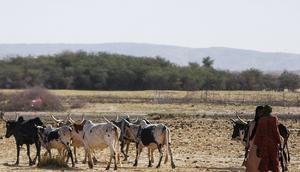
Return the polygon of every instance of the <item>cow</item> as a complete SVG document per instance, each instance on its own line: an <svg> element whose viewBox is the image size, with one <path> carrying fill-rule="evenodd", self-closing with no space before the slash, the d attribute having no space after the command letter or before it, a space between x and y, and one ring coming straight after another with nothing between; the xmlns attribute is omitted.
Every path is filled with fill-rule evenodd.
<svg viewBox="0 0 300 172"><path fill-rule="evenodd" d="M249 122L251 121L247 121L247 122L243 120L237 115L237 119L231 119L231 121L233 124L233 128L232 139L239 139L245 146L248 133L249 127ZM286 169L285 164L288 164L286 163L290 162L290 155L288 145L288 141L290 133L286 126L281 123L279 123L278 127L280 135L283 139L282 151L282 155L280 159L282 168L284 170ZM245 152L245 157L247 156L247 152ZM286 152L285 150L286 148Z"/></svg>
<svg viewBox="0 0 300 172"><path fill-rule="evenodd" d="M48 153L51 159L51 149L57 149L59 153L60 156L65 160L66 155L64 154L67 154L67 158L66 162L68 162L69 158L71 158L72 166L73 168L75 165L73 159L72 151L71 151L70 147L72 136L71 137L72 132L72 128L68 126L64 126L57 128L53 128L51 125L47 127L37 126L38 131L38 135L42 146L47 150L45 154L46 156Z"/></svg>
<svg viewBox="0 0 300 172"><path fill-rule="evenodd" d="M77 156L76 152L77 148L84 147L84 145L81 138L78 135L74 134L76 135L72 135L72 145L74 149L74 155L75 163L78 163ZM65 119L58 119L52 115L51 116L52 119L56 122L56 126L59 127L67 125L72 125L76 123L71 117L71 114L68 114ZM94 163L97 163L98 161L94 155L93 158ZM87 157L85 154L85 157L83 161L81 162L85 164L86 162ZM85 116L82 116L82 120L83 118Z"/></svg>
<svg viewBox="0 0 300 172"><path fill-rule="evenodd" d="M93 168L93 162L91 156L94 151L94 150L98 149L102 150L108 147L110 148L110 157L106 170L109 170L111 164L112 158L114 161L114 170L117 170L117 165L116 156L117 156L119 161L119 140L121 133L120 129L115 125L111 122L109 120L105 119L107 123L102 123L94 124L92 121L83 119L80 123L74 123L72 126L71 124L73 135L77 135L80 139L81 137L88 159L88 164L89 168Z"/></svg>
<svg viewBox="0 0 300 172"><path fill-rule="evenodd" d="M142 151L143 147L147 147L153 150L157 148L160 154L160 157L157 165L156 168L159 168L163 157L163 153L162 150L163 146L166 146L166 155L164 164L165 163L166 163L168 159L168 154L170 154L171 163L171 167L174 169L175 168L175 164L173 160L173 157L171 149L171 143L170 132L169 128L162 124L149 124L144 120L142 120L140 125L138 127L137 133L136 130L137 125L130 125L128 129L127 128L129 136L125 136L127 137L131 137L133 136L136 143L136 151L137 149L136 155L135 162L133 166L137 166L139 157ZM148 156L149 162L148 167L152 167L152 161L150 158L150 154L148 151Z"/></svg>
<svg viewBox="0 0 300 172"><path fill-rule="evenodd" d="M129 156L128 155L129 147L130 143L135 143L135 140L132 138L126 137L126 127L129 127L129 125L140 125L140 124L142 120L138 119L138 118L135 120L131 122L131 121L128 115L125 119L123 118L120 119L122 120L118 120L118 115L116 119L111 121L112 122L121 129L121 135L119 141L120 139L121 145L121 152L124 156L124 161L126 161ZM150 150L149 148L149 150L151 154L151 161L154 162L153 153L154 150ZM147 124L150 124L149 120L143 119ZM138 128L140 126L135 127L135 132L137 133ZM124 151L124 147L126 144L126 154Z"/></svg>
<svg viewBox="0 0 300 172"><path fill-rule="evenodd" d="M29 164L30 166L35 164L37 157L38 159L38 164L40 161L40 153L41 145L38 137L36 125L43 126L43 122L38 117L26 120L21 116L19 118L18 115L17 115L15 120L6 120L4 117L4 113L0 112L1 119L6 122L6 133L5 137L8 138L13 135L15 139L16 143L17 153L17 159L15 163L15 165L19 165L19 160L20 150L23 144L25 144L27 148L27 155L29 159ZM30 145L33 145L31 144L35 144L36 150L36 155L34 159L32 160L30 156Z"/></svg>

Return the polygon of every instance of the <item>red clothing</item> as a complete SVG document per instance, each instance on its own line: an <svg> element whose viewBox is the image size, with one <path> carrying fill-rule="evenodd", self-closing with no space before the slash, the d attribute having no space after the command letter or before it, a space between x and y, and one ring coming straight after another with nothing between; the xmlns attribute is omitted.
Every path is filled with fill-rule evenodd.
<svg viewBox="0 0 300 172"><path fill-rule="evenodd" d="M279 150L280 138L280 134L278 128L278 120L276 117L272 116L267 116L265 117L261 117L259 121L254 142L254 144L258 147L262 159L259 165L259 170L262 171L266 171L271 170L275 172L279 172Z"/></svg>

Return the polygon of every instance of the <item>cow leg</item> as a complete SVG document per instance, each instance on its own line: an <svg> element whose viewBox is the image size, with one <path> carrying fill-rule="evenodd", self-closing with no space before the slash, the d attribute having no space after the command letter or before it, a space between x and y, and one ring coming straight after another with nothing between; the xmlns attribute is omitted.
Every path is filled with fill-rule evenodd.
<svg viewBox="0 0 300 172"><path fill-rule="evenodd" d="M85 150L85 156L83 161L81 162L84 164L86 164L87 156L87 152Z"/></svg>
<svg viewBox="0 0 300 172"><path fill-rule="evenodd" d="M151 153L151 149L148 147L148 161L149 159L148 167L152 167Z"/></svg>
<svg viewBox="0 0 300 172"><path fill-rule="evenodd" d="M161 144L157 144L157 147L159 151L160 155L159 161L156 167L157 168L159 168L163 157L163 153L161 148Z"/></svg>
<svg viewBox="0 0 300 172"><path fill-rule="evenodd" d="M151 154L151 162L154 163L154 160L153 155L154 149L148 148L148 152L149 150Z"/></svg>
<svg viewBox="0 0 300 172"><path fill-rule="evenodd" d="M76 152L76 147L74 145L74 149L73 152L74 150L74 155L75 163L78 163Z"/></svg>
<svg viewBox="0 0 300 172"><path fill-rule="evenodd" d="M36 154L36 155L33 161L34 165L36 163L36 159L38 159L38 165L40 162L40 155L41 147L41 143L37 140L36 142L35 140Z"/></svg>
<svg viewBox="0 0 300 172"><path fill-rule="evenodd" d="M121 152L124 156L124 160L122 161L126 161L127 159L127 155L124 151L124 149L125 141L121 141L120 145L121 147Z"/></svg>
<svg viewBox="0 0 300 172"><path fill-rule="evenodd" d="M133 166L137 166L139 157L142 151L143 146L142 145L142 144L137 143L136 146L136 157L135 162Z"/></svg>
<svg viewBox="0 0 300 172"><path fill-rule="evenodd" d="M26 144L27 150L27 154L29 161L29 166L34 165L34 164L30 156L30 145L28 144Z"/></svg>
<svg viewBox="0 0 300 172"><path fill-rule="evenodd" d="M112 145L110 147L110 158L108 164L106 168L106 170L109 170L111 163L112 159L114 159L114 170L117 170L116 155L115 157L116 154L114 149Z"/></svg>
<svg viewBox="0 0 300 172"><path fill-rule="evenodd" d="M19 165L19 159L20 149L20 145L18 144L16 144L17 148L17 159L15 163L15 165Z"/></svg>
<svg viewBox="0 0 300 172"><path fill-rule="evenodd" d="M286 142L287 155L287 159L289 163L290 161L290 155L288 145L288 141L286 139L285 143Z"/></svg>
<svg viewBox="0 0 300 172"><path fill-rule="evenodd" d="M92 158L95 165L96 163L97 165L98 161L95 156L94 154Z"/></svg>
<svg viewBox="0 0 300 172"><path fill-rule="evenodd" d="M75 163L74 162L72 152L70 147L69 145L67 151L68 149L68 160L70 156L71 159L72 165L72 167L75 167Z"/></svg>
<svg viewBox="0 0 300 172"><path fill-rule="evenodd" d="M171 149L171 145L169 142L168 149L171 161L171 166L174 170L175 166L175 163L174 162L172 153Z"/></svg>
<svg viewBox="0 0 300 172"><path fill-rule="evenodd" d="M129 158L128 154L130 142L128 141L126 144L126 155L125 156L127 161L128 156Z"/></svg>
<svg viewBox="0 0 300 172"><path fill-rule="evenodd" d="M85 148L86 153L87 155L88 161L88 165L91 170L93 167L93 163L91 155L91 151L90 148Z"/></svg>

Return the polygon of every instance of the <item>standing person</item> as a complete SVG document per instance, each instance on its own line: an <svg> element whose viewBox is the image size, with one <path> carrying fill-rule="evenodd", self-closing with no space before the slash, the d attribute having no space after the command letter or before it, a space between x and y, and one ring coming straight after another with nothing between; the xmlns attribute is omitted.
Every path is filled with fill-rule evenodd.
<svg viewBox="0 0 300 172"><path fill-rule="evenodd" d="M255 145L257 145L257 154L261 159L259 166L259 171L264 172L266 172L270 170L274 172L279 172L279 150L281 143L280 135L277 125L278 127L278 119L275 117L271 115L272 109L269 105L265 105L263 109L263 117L260 118L258 125L254 142Z"/></svg>
<svg viewBox="0 0 300 172"><path fill-rule="evenodd" d="M246 151L248 151L248 155L246 163L246 172L259 172L258 168L261 158L259 158L256 154L257 147L254 143L254 141L258 124L258 122L260 118L263 114L263 106L257 106L255 112L255 116L254 120L250 121L249 124L249 129L246 142Z"/></svg>

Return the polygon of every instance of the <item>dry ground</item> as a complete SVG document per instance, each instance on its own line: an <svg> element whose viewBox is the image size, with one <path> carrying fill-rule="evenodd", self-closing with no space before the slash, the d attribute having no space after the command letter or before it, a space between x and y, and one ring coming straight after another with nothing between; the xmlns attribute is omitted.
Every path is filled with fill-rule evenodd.
<svg viewBox="0 0 300 172"><path fill-rule="evenodd" d="M162 119L152 122L160 122L165 124L170 127L172 135L172 146L176 167L177 165L176 171L244 171L244 169L241 165L243 158L243 146L239 142L231 140L232 124L225 118L213 119L206 117L187 116L183 117L178 116L171 119ZM31 171L60 170L62 169L41 169L34 167L28 167L25 148L21 150L21 157L20 166L12 166L16 159L16 153L15 142L13 138L2 138L0 141L0 148L2 149L0 152L0 171L20 171L25 170ZM144 150L137 168L132 167L135 151L132 144L131 146L129 162L123 162L123 166L117 171L157 171L155 168L147 168L146 149ZM297 133L293 132L289 143L292 160L289 169L292 171L300 171L300 147L298 144L300 139ZM104 170L108 156L108 150L103 151L97 151L97 157L102 163L95 165L95 170ZM69 168L64 170L71 171L78 171L89 170L87 164L78 163L75 168ZM285 124L291 129L296 129L300 128L300 123L295 121L288 120L282 122ZM162 166L158 171L172 171L169 163ZM99 117L93 116L88 116L86 117L99 122ZM83 151L82 149L78 155L79 159L83 159ZM156 150L155 155L155 165L158 159L158 154ZM3 126L1 130L1 135L3 135L5 131ZM43 117L44 120L49 122L49 117Z"/></svg>

